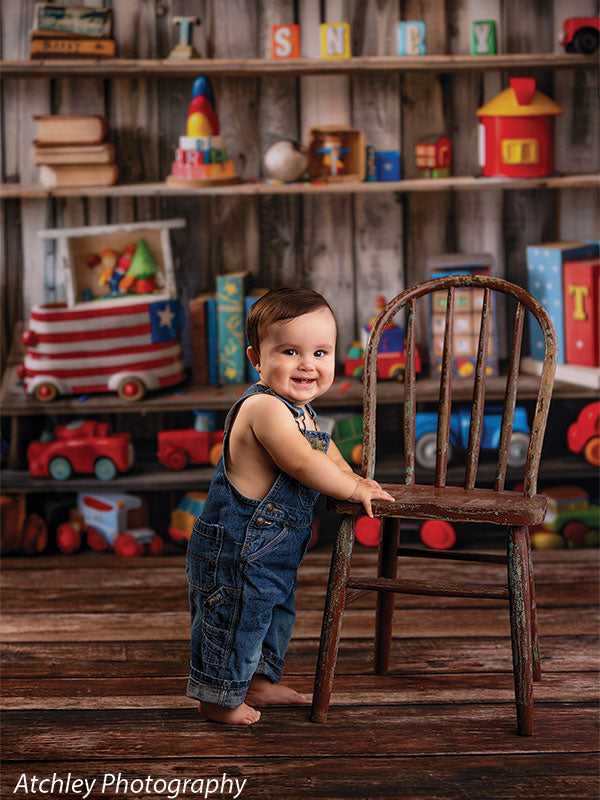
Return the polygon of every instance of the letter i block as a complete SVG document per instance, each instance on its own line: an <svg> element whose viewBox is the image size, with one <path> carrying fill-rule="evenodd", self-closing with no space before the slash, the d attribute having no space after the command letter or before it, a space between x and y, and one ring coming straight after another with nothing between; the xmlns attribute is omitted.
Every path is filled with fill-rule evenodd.
<svg viewBox="0 0 600 800"><path fill-rule="evenodd" d="M426 51L426 24L422 21L403 21L398 23L397 34L397 46L398 54L412 56L421 55L425 55Z"/></svg>
<svg viewBox="0 0 600 800"><path fill-rule="evenodd" d="M300 58L300 29L299 25L293 24L287 25L271 25L271 52L272 58L277 59Z"/></svg>
<svg viewBox="0 0 600 800"><path fill-rule="evenodd" d="M471 55L485 55L496 54L497 50L496 23L492 20L482 20L472 22L471 37Z"/></svg>
<svg viewBox="0 0 600 800"><path fill-rule="evenodd" d="M321 54L323 58L347 58L351 56L350 25L347 23L324 23L320 25Z"/></svg>

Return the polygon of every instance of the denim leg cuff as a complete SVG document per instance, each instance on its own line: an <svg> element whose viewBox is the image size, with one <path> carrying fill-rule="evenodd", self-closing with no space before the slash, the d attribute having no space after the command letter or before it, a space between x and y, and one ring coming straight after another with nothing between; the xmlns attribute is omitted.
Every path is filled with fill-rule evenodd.
<svg viewBox="0 0 600 800"><path fill-rule="evenodd" d="M275 684L281 681L284 665L284 660L268 649L264 647L263 648L255 674L265 676Z"/></svg>
<svg viewBox="0 0 600 800"><path fill-rule="evenodd" d="M235 708L243 703L249 686L249 681L228 681L216 680L191 667L186 690L186 696L199 701L211 703L230 708Z"/></svg>

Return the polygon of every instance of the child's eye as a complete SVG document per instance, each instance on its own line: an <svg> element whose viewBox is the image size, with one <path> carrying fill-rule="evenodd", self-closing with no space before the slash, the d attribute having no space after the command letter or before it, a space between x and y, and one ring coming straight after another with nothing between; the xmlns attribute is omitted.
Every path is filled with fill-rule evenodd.
<svg viewBox="0 0 600 800"><path fill-rule="evenodd" d="M283 354L288 355L296 355L296 350L292 348L288 348L283 351Z"/></svg>
<svg viewBox="0 0 600 800"><path fill-rule="evenodd" d="M327 351L320 349L316 351L315 351L314 355L319 358L323 357L327 355Z"/></svg>

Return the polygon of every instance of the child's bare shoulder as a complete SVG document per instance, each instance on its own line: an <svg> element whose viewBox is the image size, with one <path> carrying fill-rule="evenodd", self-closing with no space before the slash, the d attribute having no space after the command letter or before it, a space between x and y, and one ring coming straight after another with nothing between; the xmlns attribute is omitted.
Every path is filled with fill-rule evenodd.
<svg viewBox="0 0 600 800"><path fill-rule="evenodd" d="M252 428L256 433L270 427L280 430L289 429L293 431L297 430L294 417L287 406L278 398L269 394L262 394L249 397L242 405L244 423Z"/></svg>

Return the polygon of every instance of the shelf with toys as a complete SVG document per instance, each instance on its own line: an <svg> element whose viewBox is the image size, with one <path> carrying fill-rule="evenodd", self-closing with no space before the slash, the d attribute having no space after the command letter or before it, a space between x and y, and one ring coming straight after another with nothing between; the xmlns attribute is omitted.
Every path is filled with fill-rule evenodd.
<svg viewBox="0 0 600 800"><path fill-rule="evenodd" d="M218 77L256 77L272 75L303 75L362 74L431 72L442 73L518 69L538 67L555 69L581 67L596 68L595 60L585 55L561 53L520 53L516 54L474 55L374 56L360 56L341 59L327 58L274 59L270 58L238 59L230 58L177 60L173 59L69 59L1 60L0 68L4 78L70 77L74 75L101 78L130 77L148 78L193 77L200 73Z"/></svg>
<svg viewBox="0 0 600 800"><path fill-rule="evenodd" d="M29 199L91 197L164 197L184 195L217 196L330 195L430 192L508 190L547 188L551 189L592 188L600 187L600 175L592 172L566 175L554 175L537 178L522 178L455 176L434 179L420 178L386 182L302 183L281 184L258 181L250 181L229 186L170 186L162 182L152 182L107 186L61 187L50 189L37 184L0 183L0 199Z"/></svg>

